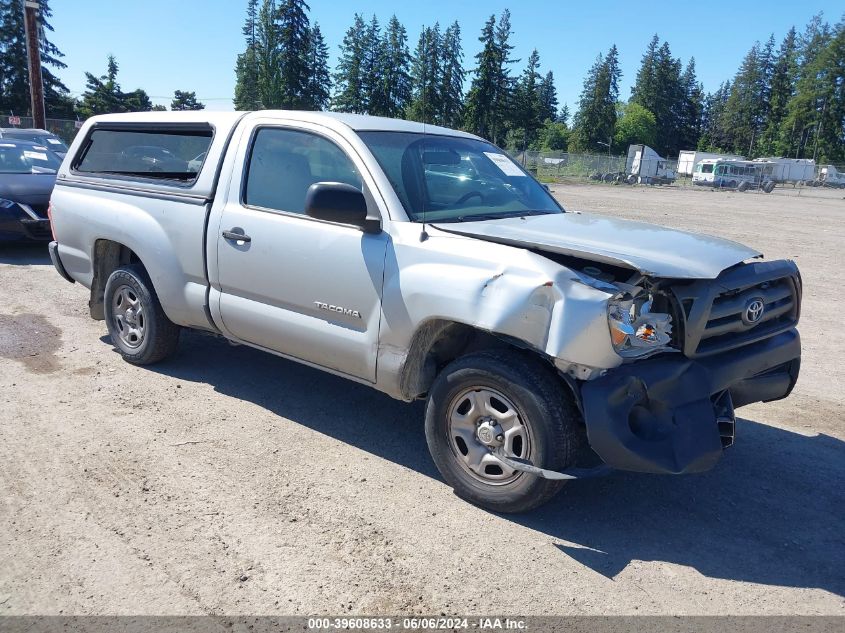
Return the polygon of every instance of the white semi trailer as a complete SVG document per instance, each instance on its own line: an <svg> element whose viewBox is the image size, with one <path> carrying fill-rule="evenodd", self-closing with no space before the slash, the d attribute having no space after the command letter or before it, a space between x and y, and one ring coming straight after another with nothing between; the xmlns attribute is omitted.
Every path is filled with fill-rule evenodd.
<svg viewBox="0 0 845 633"><path fill-rule="evenodd" d="M660 156L656 151L644 144L630 145L626 165L626 183L631 184L637 183L646 184L671 184L676 180L677 176L676 172L667 166L667 160Z"/></svg>
<svg viewBox="0 0 845 633"><path fill-rule="evenodd" d="M679 176L691 177L695 171L696 166L703 160L708 159L737 160L744 160L744 157L740 156L690 150L684 150L679 153L677 171Z"/></svg>
<svg viewBox="0 0 845 633"><path fill-rule="evenodd" d="M770 157L756 158L753 162L760 164L762 173L765 178L773 181L779 184L786 183L802 183L814 180L816 172L816 165L814 159L797 159Z"/></svg>

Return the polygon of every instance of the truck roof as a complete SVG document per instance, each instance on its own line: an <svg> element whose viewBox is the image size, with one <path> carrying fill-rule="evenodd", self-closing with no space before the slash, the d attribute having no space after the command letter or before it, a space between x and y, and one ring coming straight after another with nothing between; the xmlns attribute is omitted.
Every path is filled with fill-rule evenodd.
<svg viewBox="0 0 845 633"><path fill-rule="evenodd" d="M286 110L264 110L248 112L238 111L163 111L109 114L92 117L93 121L99 123L119 122L148 123L208 123L216 127L233 127L242 117L274 119L280 121L305 121L321 124L333 128L344 126L356 131L386 131L420 133L455 136L467 138L479 138L471 134L439 126L417 122L383 117L347 113Z"/></svg>

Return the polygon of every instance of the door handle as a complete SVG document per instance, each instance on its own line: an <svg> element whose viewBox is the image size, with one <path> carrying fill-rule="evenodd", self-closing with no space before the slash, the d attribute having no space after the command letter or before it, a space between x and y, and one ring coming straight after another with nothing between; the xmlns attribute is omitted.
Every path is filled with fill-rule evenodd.
<svg viewBox="0 0 845 633"><path fill-rule="evenodd" d="M251 237L245 234L242 229L236 227L230 230L224 230L221 235L227 240L237 241L244 242L251 242Z"/></svg>

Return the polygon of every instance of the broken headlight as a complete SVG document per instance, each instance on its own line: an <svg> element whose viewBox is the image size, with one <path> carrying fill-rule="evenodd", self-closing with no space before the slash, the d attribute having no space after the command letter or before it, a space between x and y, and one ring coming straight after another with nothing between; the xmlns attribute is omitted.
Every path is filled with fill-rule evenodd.
<svg viewBox="0 0 845 633"><path fill-rule="evenodd" d="M670 350L672 326L670 314L652 312L652 297L648 295L632 298L628 295L622 298L613 298L608 303L608 322L612 341L615 351L621 356L627 358L635 358Z"/></svg>

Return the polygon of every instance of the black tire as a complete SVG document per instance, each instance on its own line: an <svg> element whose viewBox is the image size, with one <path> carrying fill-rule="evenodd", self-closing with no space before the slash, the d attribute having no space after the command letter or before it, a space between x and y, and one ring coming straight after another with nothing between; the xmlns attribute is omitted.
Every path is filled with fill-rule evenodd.
<svg viewBox="0 0 845 633"><path fill-rule="evenodd" d="M745 192L749 187L749 183L746 181L742 181L736 189L740 192Z"/></svg>
<svg viewBox="0 0 845 633"><path fill-rule="evenodd" d="M770 181L765 184L763 188L765 193L769 194L773 191L775 187L775 183L772 181Z"/></svg>
<svg viewBox="0 0 845 633"><path fill-rule="evenodd" d="M512 350L492 350L470 354L456 360L443 369L432 386L427 400L425 426L427 443L434 462L442 475L458 496L488 510L506 513L525 512L546 503L560 490L565 482L545 479L523 472L517 472L511 480L503 482L486 482L482 476L472 473L459 456L460 441L451 434L450 411L461 409L459 403L463 395L477 387L499 393L509 399L528 433L526 453L531 464L557 472L573 466L579 449L586 438L580 422L580 415L565 384L556 376L552 368L525 354ZM475 438L474 450L487 451L485 445Z"/></svg>
<svg viewBox="0 0 845 633"><path fill-rule="evenodd" d="M172 355L177 348L181 328L169 320L163 311L152 284L143 266L138 263L119 267L109 277L106 284L104 300L104 311L108 330L114 345L126 361L138 365L146 365L156 363ZM130 315L123 311L127 297L137 302L140 308ZM130 334L134 327L136 334Z"/></svg>

